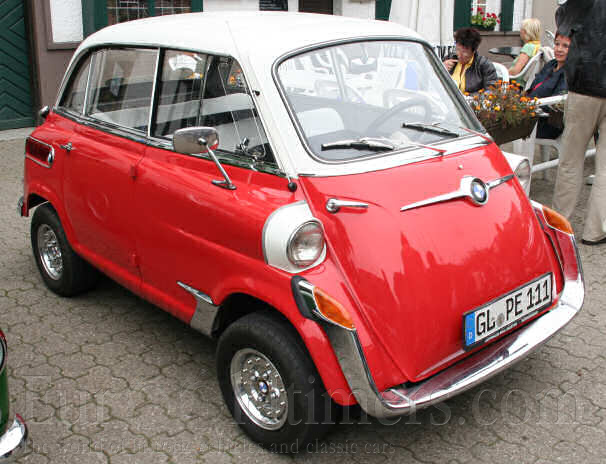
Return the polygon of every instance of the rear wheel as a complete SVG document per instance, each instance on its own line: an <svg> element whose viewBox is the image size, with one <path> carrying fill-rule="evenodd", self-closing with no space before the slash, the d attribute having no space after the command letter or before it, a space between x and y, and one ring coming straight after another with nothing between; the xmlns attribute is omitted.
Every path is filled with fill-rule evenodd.
<svg viewBox="0 0 606 464"><path fill-rule="evenodd" d="M257 443L271 451L286 453L295 453L306 449L307 444L324 435L334 423L336 418L336 407L328 395L314 365L293 328L281 320L267 313L254 313L243 317L228 327L219 340L217 351L217 368L218 378L224 399L234 418L247 434Z"/></svg>
<svg viewBox="0 0 606 464"><path fill-rule="evenodd" d="M55 210L47 203L37 208L33 216L31 224L31 237L32 247L37 266L46 285L51 291L62 296L72 296L90 289L95 285L98 279L98 272L89 264L74 252L68 242L63 228Z"/></svg>

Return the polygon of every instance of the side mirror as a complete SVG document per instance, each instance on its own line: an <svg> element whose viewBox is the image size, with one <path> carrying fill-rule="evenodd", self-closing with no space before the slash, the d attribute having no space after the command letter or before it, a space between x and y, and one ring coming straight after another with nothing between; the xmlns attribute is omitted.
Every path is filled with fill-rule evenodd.
<svg viewBox="0 0 606 464"><path fill-rule="evenodd" d="M173 146L175 151L180 153L193 155L195 154L206 153L210 150L215 150L219 145L219 137L216 129L209 127L192 127L177 130L173 135Z"/></svg>
<svg viewBox="0 0 606 464"><path fill-rule="evenodd" d="M230 190L236 189L228 175L214 153L214 151L219 145L219 137L216 129L209 127L192 127L177 130L173 135L173 146L175 151L181 153L199 157L200 154L207 153L213 161L223 176L225 180L213 180L212 183L217 186Z"/></svg>
<svg viewBox="0 0 606 464"><path fill-rule="evenodd" d="M48 105L47 105L43 107L38 111L38 116L39 116L41 120L45 120L48 115L50 111L50 109Z"/></svg>

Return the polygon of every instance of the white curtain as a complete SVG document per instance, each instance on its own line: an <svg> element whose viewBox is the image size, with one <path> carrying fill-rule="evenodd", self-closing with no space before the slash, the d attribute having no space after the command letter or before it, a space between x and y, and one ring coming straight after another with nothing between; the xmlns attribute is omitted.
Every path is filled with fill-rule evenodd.
<svg viewBox="0 0 606 464"><path fill-rule="evenodd" d="M390 21L396 22L414 30L420 34L426 40L435 45L451 45L453 41L454 0L392 0L390 15Z"/></svg>

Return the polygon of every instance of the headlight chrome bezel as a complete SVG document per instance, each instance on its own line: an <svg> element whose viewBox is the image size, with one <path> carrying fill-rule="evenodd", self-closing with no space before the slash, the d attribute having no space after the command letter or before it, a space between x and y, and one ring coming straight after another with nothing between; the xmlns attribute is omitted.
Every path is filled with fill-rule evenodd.
<svg viewBox="0 0 606 464"><path fill-rule="evenodd" d="M307 268L315 263L322 255L326 247L326 243L323 228L319 221L312 219L300 224L292 233L287 241L286 250L287 257L291 264L301 269ZM304 233L304 229L311 227L309 226L316 228L321 238L321 242L317 247L314 256L303 260L295 256L295 252L293 248L295 241L298 237L299 234Z"/></svg>
<svg viewBox="0 0 606 464"><path fill-rule="evenodd" d="M532 175L532 170L528 159L523 159L516 168L514 172L515 175L526 192L528 192L528 189Z"/></svg>

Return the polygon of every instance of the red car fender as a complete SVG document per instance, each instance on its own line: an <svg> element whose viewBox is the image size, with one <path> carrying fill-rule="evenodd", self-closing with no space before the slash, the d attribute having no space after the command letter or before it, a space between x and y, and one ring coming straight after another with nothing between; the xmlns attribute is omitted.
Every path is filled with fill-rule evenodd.
<svg viewBox="0 0 606 464"><path fill-rule="evenodd" d="M57 214L70 244L74 249L78 248L75 239L75 234L70 222L69 221L63 205L59 199L58 195L44 184L36 180L31 179L27 184L29 189L24 195L24 203L23 210L26 214L24 215L29 218L30 200L33 195L36 195L48 201L55 210Z"/></svg>
<svg viewBox="0 0 606 464"><path fill-rule="evenodd" d="M303 317L294 299L291 287L292 275L253 260L247 260L238 271L222 281L220 286L213 291L211 297L220 306L233 294L244 294L255 298L266 303L275 309L287 319L299 335L309 353L328 392L334 401L341 405L349 405L357 403L339 365L338 361L325 332L318 322ZM323 264L317 267L326 270L327 265ZM258 276L254 280L250 278L251 274Z"/></svg>

